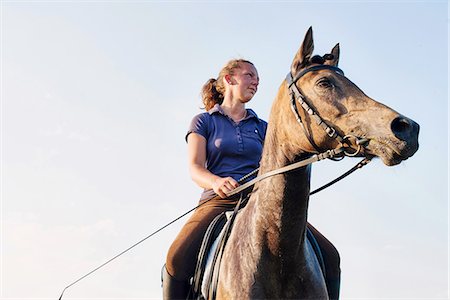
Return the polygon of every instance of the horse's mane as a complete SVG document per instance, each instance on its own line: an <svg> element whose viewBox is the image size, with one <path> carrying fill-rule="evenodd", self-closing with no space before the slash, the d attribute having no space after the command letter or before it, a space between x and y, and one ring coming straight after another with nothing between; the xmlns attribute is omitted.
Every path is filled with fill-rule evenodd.
<svg viewBox="0 0 450 300"><path fill-rule="evenodd" d="M326 54L322 56L318 55L313 56L310 60L310 64L324 64L326 60L332 60L334 59L334 55L332 54Z"/></svg>

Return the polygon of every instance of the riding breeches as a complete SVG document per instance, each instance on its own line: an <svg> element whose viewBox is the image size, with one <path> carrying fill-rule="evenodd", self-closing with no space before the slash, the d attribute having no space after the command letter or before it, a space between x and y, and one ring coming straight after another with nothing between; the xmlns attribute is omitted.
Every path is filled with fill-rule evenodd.
<svg viewBox="0 0 450 300"><path fill-rule="evenodd" d="M229 211L234 209L238 201L239 200L221 199L214 199L207 202L195 210L193 214L182 228L175 240L169 249L166 261L166 269L169 274L178 280L188 280L194 275L197 258L201 245L203 237L213 219L221 213L225 211Z"/></svg>

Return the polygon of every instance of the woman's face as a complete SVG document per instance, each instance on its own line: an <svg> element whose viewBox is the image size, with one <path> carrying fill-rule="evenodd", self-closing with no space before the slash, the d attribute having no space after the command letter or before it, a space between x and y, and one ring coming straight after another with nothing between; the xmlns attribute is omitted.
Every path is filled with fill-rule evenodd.
<svg viewBox="0 0 450 300"><path fill-rule="evenodd" d="M229 86L231 89L234 97L238 98L241 102L245 103L250 101L256 93L259 82L259 77L256 68L252 64L246 63L240 63L240 68L234 69L234 74L229 76Z"/></svg>

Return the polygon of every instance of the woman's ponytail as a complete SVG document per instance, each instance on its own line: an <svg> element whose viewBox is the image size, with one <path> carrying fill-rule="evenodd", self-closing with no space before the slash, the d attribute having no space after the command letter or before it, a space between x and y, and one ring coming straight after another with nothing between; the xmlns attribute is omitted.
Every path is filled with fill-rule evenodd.
<svg viewBox="0 0 450 300"><path fill-rule="evenodd" d="M222 93L217 90L217 80L213 78L210 78L203 86L201 92L202 100L205 108L207 112L208 111L216 105L214 104L222 104L224 96L222 91Z"/></svg>

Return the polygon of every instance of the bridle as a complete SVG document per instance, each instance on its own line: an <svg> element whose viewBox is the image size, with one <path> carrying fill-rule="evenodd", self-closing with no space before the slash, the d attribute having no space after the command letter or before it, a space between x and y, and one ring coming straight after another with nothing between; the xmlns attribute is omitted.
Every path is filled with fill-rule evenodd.
<svg viewBox="0 0 450 300"><path fill-rule="evenodd" d="M330 138L336 139L344 149L341 158L345 156L355 156L359 154L368 140L364 138L359 138L353 135L349 135L341 136L334 127L328 125L313 108L309 104L305 96L301 92L297 86L297 81L306 74L310 72L327 69L344 76L344 72L338 67L327 65L316 65L305 69L300 72L294 77L290 71L286 77L286 81L290 95L290 105L296 119L302 128L309 142L318 153L324 152L316 144L313 139L309 130L307 130L297 109L296 100L300 105L304 111L314 119L318 126L322 128ZM353 139L358 147L354 152L349 152L346 149L350 148L350 140Z"/></svg>
<svg viewBox="0 0 450 300"><path fill-rule="evenodd" d="M315 162L326 159L336 160L340 160L347 156L353 157L360 154L369 140L365 138L360 138L350 134L342 136L336 129L327 124L313 108L308 103L306 98L301 92L296 84L299 79L307 73L314 71L322 70L326 69L331 70L343 76L344 72L338 67L327 65L315 65L303 70L293 77L291 72L287 73L286 80L287 85L290 95L290 105L297 121L303 129L304 133L308 140L318 153L299 161L283 167L262 174L243 184L226 194L229 197L237 194L252 186L263 179L303 167ZM310 133L305 127L297 108L296 100L308 115L309 114L326 133L331 138L335 139L340 143L337 148L329 150L321 150L314 141ZM331 184L327 184L326 187L349 175L354 171L364 166L370 162L371 158L366 157L354 167L336 180L333 180ZM257 173L259 169L256 169L239 180L239 183L244 182L249 178ZM350 142L353 138L358 148L353 152L348 152L348 149L352 149Z"/></svg>

